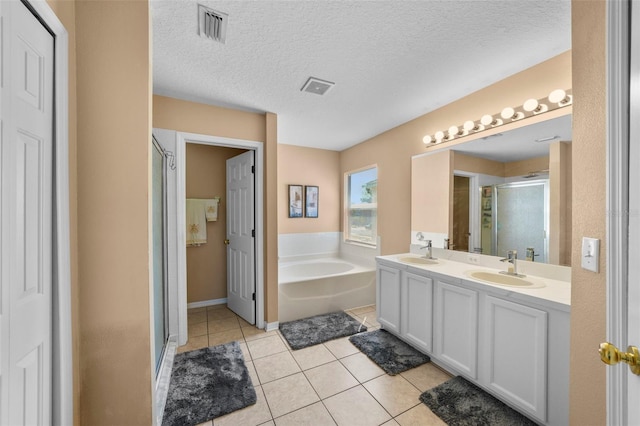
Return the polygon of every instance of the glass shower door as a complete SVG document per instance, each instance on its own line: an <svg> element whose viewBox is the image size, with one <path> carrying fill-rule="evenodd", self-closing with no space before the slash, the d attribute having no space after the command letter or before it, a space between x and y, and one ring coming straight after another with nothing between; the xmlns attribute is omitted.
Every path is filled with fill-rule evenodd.
<svg viewBox="0 0 640 426"><path fill-rule="evenodd" d="M165 157L162 149L154 139L152 151L152 219L153 245L152 249L153 263L153 295L154 317L154 348L156 373L158 373L164 350L168 337L166 301L166 262L165 237L164 233L165 227L165 179L166 173Z"/></svg>
<svg viewBox="0 0 640 426"><path fill-rule="evenodd" d="M546 263L548 259L548 238L547 234L549 217L548 198L548 180L539 180L538 181L513 183L495 186L494 206L496 213L494 217L495 223L494 227L496 235L494 242L496 246L494 252L499 256L506 257L507 251L512 250L518 250L518 259L525 260L527 248L533 248L536 255L534 261Z"/></svg>

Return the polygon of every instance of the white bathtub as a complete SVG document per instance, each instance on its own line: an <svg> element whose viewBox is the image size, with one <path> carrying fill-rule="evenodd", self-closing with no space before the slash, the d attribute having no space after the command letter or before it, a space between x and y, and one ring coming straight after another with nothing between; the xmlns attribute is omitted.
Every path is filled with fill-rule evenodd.
<svg viewBox="0 0 640 426"><path fill-rule="evenodd" d="M279 263L279 321L284 322L325 313L368 305L375 303L375 268L340 258L320 258L311 260L297 261L285 261Z"/></svg>

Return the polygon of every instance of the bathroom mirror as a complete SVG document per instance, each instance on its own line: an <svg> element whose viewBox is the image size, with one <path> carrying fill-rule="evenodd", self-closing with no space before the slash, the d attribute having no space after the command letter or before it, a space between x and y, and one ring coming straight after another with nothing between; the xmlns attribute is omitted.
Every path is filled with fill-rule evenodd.
<svg viewBox="0 0 640 426"><path fill-rule="evenodd" d="M431 148L424 154L413 156L412 163L412 243L420 243L414 239L417 232L422 232L427 239L432 239L434 247L443 247L448 243L451 249L506 257L506 251L516 249L519 259L570 266L571 239L571 115L565 115L489 136L478 134L478 138L449 147Z"/></svg>

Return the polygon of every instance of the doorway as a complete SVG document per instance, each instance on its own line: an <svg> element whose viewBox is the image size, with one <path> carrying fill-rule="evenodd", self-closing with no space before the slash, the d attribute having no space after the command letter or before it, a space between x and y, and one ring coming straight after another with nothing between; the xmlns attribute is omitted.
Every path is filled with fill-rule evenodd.
<svg viewBox="0 0 640 426"><path fill-rule="evenodd" d="M452 239L450 248L460 251L469 251L470 235L470 178L465 176L454 175L453 208L453 228Z"/></svg>
<svg viewBox="0 0 640 426"><path fill-rule="evenodd" d="M262 142L244 140L180 132L175 132L175 156L177 168L175 205L184 205L186 198L186 151L187 143L250 150L254 152L255 160L255 238L255 321L256 327L261 329L265 328L264 313L264 203L263 195L264 181L264 147ZM176 258L176 280L175 284L170 284L170 293L173 294L172 285L175 289L177 303L174 308L177 314L178 342L180 346L186 344L188 335L187 324L187 285L186 281L187 273L186 250L179 249L186 246L186 220L184 208L177 208L175 226L178 251Z"/></svg>
<svg viewBox="0 0 640 426"><path fill-rule="evenodd" d="M186 251L187 265L187 283L188 307L193 308L224 304L250 324L255 324L255 302L252 297L255 285L255 255L253 231L255 214L253 166L254 150L188 143L186 149L186 162L187 232L197 225L198 235L188 234Z"/></svg>

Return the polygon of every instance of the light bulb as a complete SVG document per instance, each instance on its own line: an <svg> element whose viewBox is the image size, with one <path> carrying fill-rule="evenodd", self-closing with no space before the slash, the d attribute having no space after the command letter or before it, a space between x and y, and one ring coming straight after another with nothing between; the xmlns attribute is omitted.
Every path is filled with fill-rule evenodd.
<svg viewBox="0 0 640 426"><path fill-rule="evenodd" d="M548 99L550 102L556 104L560 106L564 106L569 104L572 102L572 98L569 94L568 96L565 91L561 89L556 89L549 94Z"/></svg>
<svg viewBox="0 0 640 426"><path fill-rule="evenodd" d="M434 133L435 143L441 143L445 136L443 131L438 131Z"/></svg>
<svg viewBox="0 0 640 426"><path fill-rule="evenodd" d="M494 119L494 117L490 115L486 114L488 115L483 115L480 120L482 125L487 126L492 126L494 127L502 124L502 120L498 119Z"/></svg>
<svg viewBox="0 0 640 426"><path fill-rule="evenodd" d="M476 126L474 122L470 120L467 120L463 125L463 129L467 131L475 130L476 128Z"/></svg>
<svg viewBox="0 0 640 426"><path fill-rule="evenodd" d="M509 107L507 107L503 109L501 113L501 117L506 120L509 119L513 121L520 119L524 117L524 114L520 112L516 112L513 108Z"/></svg>
<svg viewBox="0 0 640 426"><path fill-rule="evenodd" d="M433 138L429 135L425 135L423 139L423 143L426 145L430 144L435 141L433 139Z"/></svg>
<svg viewBox="0 0 640 426"><path fill-rule="evenodd" d="M534 114L545 112L549 109L548 108L546 104L541 104L535 99L528 99L523 105L523 109L528 112L532 112Z"/></svg>
<svg viewBox="0 0 640 426"><path fill-rule="evenodd" d="M460 135L459 128L456 126L450 126L448 130L448 134L451 139L459 135Z"/></svg>

